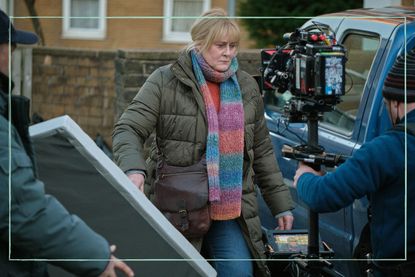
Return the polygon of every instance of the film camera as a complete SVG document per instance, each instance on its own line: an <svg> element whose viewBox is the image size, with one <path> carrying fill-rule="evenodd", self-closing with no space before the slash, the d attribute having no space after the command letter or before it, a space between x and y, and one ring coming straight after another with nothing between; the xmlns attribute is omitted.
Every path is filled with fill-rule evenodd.
<svg viewBox="0 0 415 277"><path fill-rule="evenodd" d="M345 161L347 157L335 154L325 153L323 148L317 144L318 137L317 132L318 126L317 121L322 117L324 112L332 111L335 105L341 102L341 96L345 94L346 73L345 66L347 60L346 55L346 50L342 45L338 44L333 31L322 31L329 26L316 22L308 29L298 29L294 32L283 34L287 44L283 46L278 46L274 49L266 49L261 51L261 88L267 93L279 92L284 94L289 93L288 101L284 104L284 112L289 122L307 122L309 129L308 144L294 147L285 145L282 150L285 157L307 162L318 166L323 165L333 167Z"/></svg>
<svg viewBox="0 0 415 277"><path fill-rule="evenodd" d="M262 69L262 87L263 91L276 90L280 93L289 91L293 96L285 109L289 116L291 122L306 122L306 116L308 112L317 110L323 112L332 110L334 105L340 102L340 96L345 95L345 74L346 52L343 46L339 45L333 35L329 35L320 30L309 31L298 29L294 32L285 34L284 37L288 42L285 46L277 47L274 49L266 49L261 51Z"/></svg>
<svg viewBox="0 0 415 277"><path fill-rule="evenodd" d="M321 165L333 167L346 160L345 156L329 153L325 153L324 148L318 145L318 121L322 116L324 112L332 111L335 105L341 101L340 97L345 94L345 77L346 51L342 45L337 44L334 33L328 34L322 30L321 26L313 22L315 24L313 29L298 29L292 33L285 34L284 38L288 41L286 45L261 51L262 66L261 70L262 90L281 93L290 93L288 100L284 107L284 111L290 122L306 122L308 127L308 139L307 144L292 147L285 145L282 150L283 156L305 162L318 171ZM273 259L288 257L295 260L289 264L291 274L302 272L302 276L342 276L327 259L333 257L334 253L327 245L323 248L319 236L319 223L318 214L309 209L309 224L308 231L300 234L281 234L275 231L268 231L267 239L270 250L269 256ZM293 247L294 238L296 238L296 248ZM306 242L308 249L303 248ZM282 243L282 239L286 239L286 243Z"/></svg>

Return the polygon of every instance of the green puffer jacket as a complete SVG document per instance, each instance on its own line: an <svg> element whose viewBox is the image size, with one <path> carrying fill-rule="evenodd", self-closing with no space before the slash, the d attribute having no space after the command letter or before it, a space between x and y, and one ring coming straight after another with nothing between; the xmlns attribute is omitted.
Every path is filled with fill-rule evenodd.
<svg viewBox="0 0 415 277"><path fill-rule="evenodd" d="M152 199L153 190L152 186L155 176L154 170L157 158L157 149L164 155L167 163L176 166L188 166L198 162L206 150L207 124L204 101L192 70L190 55L183 51L175 63L157 69L148 79L125 111L116 125L113 135L113 149L116 162L124 172L131 169L138 169L146 171L146 194ZM291 197L287 186L285 186L274 155L273 149L265 122L262 98L255 80L248 73L238 70L237 77L242 91L245 121L245 142L243 172L242 216L239 221L252 253L254 259L265 259L260 220L258 214L258 206L254 184L254 176L271 211L275 215L293 208ZM150 157L145 161L143 155L143 144L155 128L156 134L156 142L150 152ZM258 267L255 275L268 276L269 272L264 262L257 262Z"/></svg>

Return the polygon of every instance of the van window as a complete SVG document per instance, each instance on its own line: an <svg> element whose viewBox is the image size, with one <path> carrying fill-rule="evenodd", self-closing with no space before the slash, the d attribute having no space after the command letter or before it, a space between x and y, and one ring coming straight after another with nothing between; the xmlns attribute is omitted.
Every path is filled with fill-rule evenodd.
<svg viewBox="0 0 415 277"><path fill-rule="evenodd" d="M332 127L344 134L349 135L352 133L364 88L375 55L380 43L379 37L369 36L366 34L350 34L344 39L343 44L347 51L347 55L348 59L346 63L346 91L345 95L341 97L342 102L335 106L335 110L324 114L322 123L328 127Z"/></svg>

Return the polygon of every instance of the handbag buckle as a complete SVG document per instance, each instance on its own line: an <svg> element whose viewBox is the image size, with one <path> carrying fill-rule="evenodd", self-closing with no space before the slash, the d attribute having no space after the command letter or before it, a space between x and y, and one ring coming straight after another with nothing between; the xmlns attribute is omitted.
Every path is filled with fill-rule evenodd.
<svg viewBox="0 0 415 277"><path fill-rule="evenodd" d="M188 213L186 209L182 209L177 212L179 213L181 220L181 222L179 227L182 232L183 232L189 229L188 215Z"/></svg>

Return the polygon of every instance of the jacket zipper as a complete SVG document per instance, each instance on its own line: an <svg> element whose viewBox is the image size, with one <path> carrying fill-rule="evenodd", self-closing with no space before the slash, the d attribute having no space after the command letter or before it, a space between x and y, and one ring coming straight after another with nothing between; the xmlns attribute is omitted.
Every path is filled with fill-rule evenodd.
<svg viewBox="0 0 415 277"><path fill-rule="evenodd" d="M163 178L171 176L189 175L194 174L205 174L205 172L199 171L193 171L195 172L191 172L175 173L164 173L160 174L160 178Z"/></svg>

